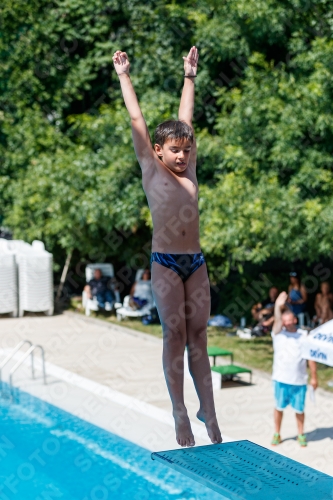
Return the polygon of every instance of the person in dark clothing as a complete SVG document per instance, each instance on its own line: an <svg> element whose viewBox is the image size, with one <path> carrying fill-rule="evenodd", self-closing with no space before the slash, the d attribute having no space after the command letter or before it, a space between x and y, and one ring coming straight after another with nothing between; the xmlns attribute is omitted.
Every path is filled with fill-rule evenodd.
<svg viewBox="0 0 333 500"><path fill-rule="evenodd" d="M110 311L115 300L113 291L109 288L109 284L110 278L102 275L102 271L99 269L94 269L94 277L87 284L84 289L87 294L89 299L96 297L99 307L108 311Z"/></svg>
<svg viewBox="0 0 333 500"><path fill-rule="evenodd" d="M276 286L272 286L269 290L269 296L264 300L254 305L251 310L252 315L254 320L258 322L264 321L264 322L271 318L273 318L270 323L264 326L272 326L274 319L273 317L275 301L279 294L279 290Z"/></svg>
<svg viewBox="0 0 333 500"><path fill-rule="evenodd" d="M271 330L274 320L274 308L276 299L279 295L279 291L276 286L272 286L269 290L269 293L267 298L259 303L255 304L252 308L251 311L253 319L257 322L253 329L253 334L259 336L267 334Z"/></svg>

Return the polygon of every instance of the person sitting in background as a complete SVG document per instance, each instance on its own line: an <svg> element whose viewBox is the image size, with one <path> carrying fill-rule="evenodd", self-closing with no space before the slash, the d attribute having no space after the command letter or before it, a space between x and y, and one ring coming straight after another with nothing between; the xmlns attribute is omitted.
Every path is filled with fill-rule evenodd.
<svg viewBox="0 0 333 500"><path fill-rule="evenodd" d="M320 289L321 291L316 295L314 307L315 307L316 315L314 319L318 324L322 324L328 321L333 319L333 293L331 292L330 285L327 281L321 282Z"/></svg>
<svg viewBox="0 0 333 500"><path fill-rule="evenodd" d="M266 299L261 302L256 304L252 307L251 312L253 317L258 323L254 328L254 333L256 333L256 330L262 334L264 334L270 331L274 321L274 308L275 302L279 294L279 290L275 285L269 289L269 295Z"/></svg>
<svg viewBox="0 0 333 500"><path fill-rule="evenodd" d="M274 318L274 323L272 331L273 346L274 352L272 381L274 385L275 405L274 415L275 431L271 445L277 445L281 443L281 439L280 432L283 414L283 410L289 405L295 410L298 430L298 436L297 440L301 447L307 446L306 436L304 434L304 410L308 376L307 371L307 361L302 358L302 344L303 338L307 335L307 331L297 328L297 318L289 308L285 307L288 296L287 292L282 292L278 297L275 303ZM308 361L311 374L310 383L314 390L318 387L316 368L316 362L312 361Z"/></svg>
<svg viewBox="0 0 333 500"><path fill-rule="evenodd" d="M99 269L94 269L94 277L87 284L84 289L86 292L89 299L96 298L98 303L99 307L106 310L106 311L110 311L115 300L114 293L109 287L110 278L102 275L102 271Z"/></svg>
<svg viewBox="0 0 333 500"><path fill-rule="evenodd" d="M301 313L305 312L306 308L307 296L307 292L305 286L301 284L300 278L297 272L290 272L289 275L290 279L290 283L288 289L288 297L287 301L289 309L291 310L296 317Z"/></svg>
<svg viewBox="0 0 333 500"><path fill-rule="evenodd" d="M132 309L141 309L145 305L152 300L151 277L151 273L149 269L145 269L139 281L134 282L131 289L130 294L129 304Z"/></svg>

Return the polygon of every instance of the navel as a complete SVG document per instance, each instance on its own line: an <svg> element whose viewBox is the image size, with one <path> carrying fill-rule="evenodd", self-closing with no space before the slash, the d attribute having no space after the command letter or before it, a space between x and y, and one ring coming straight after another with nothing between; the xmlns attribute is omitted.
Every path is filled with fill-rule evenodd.
<svg viewBox="0 0 333 500"><path fill-rule="evenodd" d="M183 229L182 234L184 237L186 233Z"/></svg>

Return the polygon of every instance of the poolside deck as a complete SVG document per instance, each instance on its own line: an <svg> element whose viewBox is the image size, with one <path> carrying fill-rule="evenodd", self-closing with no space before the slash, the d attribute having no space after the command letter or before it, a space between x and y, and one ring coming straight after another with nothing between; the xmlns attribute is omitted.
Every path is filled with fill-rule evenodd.
<svg viewBox="0 0 333 500"><path fill-rule="evenodd" d="M6 350L12 348L22 339L29 339L44 346L48 363L49 383L47 387L42 386L40 378L36 381L31 381L26 367L15 376L15 384L26 390L90 421L152 450L176 448L171 415L171 407L164 380L161 363L162 343L159 339L118 326L71 313L66 313L55 317L31 316L15 319L0 317L0 348ZM270 376L254 371L253 385L249 386L245 375L243 384L226 384L222 390L215 390L215 398L219 422L223 433L233 439L247 439L269 448L273 430L272 414L273 400ZM291 410L286 410L282 430L283 443L275 449L280 453L333 476L333 396L318 389L315 404L308 399L306 409L306 428L309 444L306 449L301 449L295 441L296 433L295 417ZM203 425L194 418L198 407L198 400L191 380L187 377L185 381L186 401L191 421L195 423L194 429L197 445L208 444Z"/></svg>

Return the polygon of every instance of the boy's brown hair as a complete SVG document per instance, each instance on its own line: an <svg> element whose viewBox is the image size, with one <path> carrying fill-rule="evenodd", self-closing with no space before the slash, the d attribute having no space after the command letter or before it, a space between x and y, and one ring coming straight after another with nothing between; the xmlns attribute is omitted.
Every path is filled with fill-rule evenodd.
<svg viewBox="0 0 333 500"><path fill-rule="evenodd" d="M154 144L158 144L162 147L167 140L189 140L192 144L194 140L193 129L185 122L178 120L169 120L162 123L157 126L154 132Z"/></svg>

